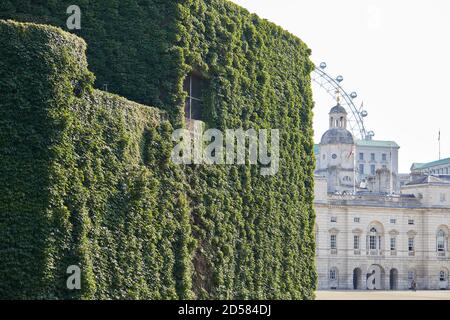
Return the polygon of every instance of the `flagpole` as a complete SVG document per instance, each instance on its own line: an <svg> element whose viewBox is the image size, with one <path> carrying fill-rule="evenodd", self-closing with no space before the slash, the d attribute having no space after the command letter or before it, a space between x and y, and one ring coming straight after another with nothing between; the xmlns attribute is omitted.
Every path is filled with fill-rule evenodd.
<svg viewBox="0 0 450 320"><path fill-rule="evenodd" d="M439 160L441 160L441 132L439 129L438 143L439 141Z"/></svg>
<svg viewBox="0 0 450 320"><path fill-rule="evenodd" d="M394 194L393 193L393 165L392 148L392 143L390 146L390 195Z"/></svg>
<svg viewBox="0 0 450 320"><path fill-rule="evenodd" d="M353 174L354 172L353 183L353 192L355 196L356 194L356 145L353 145L353 151L352 149L353 153L354 167Z"/></svg>

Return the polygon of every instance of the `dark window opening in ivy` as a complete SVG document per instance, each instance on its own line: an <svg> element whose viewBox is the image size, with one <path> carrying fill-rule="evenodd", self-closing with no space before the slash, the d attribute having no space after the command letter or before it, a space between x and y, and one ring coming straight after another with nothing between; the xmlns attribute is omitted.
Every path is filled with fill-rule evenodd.
<svg viewBox="0 0 450 320"><path fill-rule="evenodd" d="M203 91L205 87L205 82L202 78L194 74L190 74L186 76L184 83L184 89L188 94L185 104L185 117L191 120L202 120Z"/></svg>

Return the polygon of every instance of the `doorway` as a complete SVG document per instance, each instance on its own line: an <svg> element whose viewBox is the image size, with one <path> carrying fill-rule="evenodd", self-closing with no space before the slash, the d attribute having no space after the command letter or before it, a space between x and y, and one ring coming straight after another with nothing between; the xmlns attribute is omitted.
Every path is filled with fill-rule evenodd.
<svg viewBox="0 0 450 320"><path fill-rule="evenodd" d="M362 276L362 272L360 268L355 268L353 271L353 289L355 290L359 290L363 288L361 288Z"/></svg>
<svg viewBox="0 0 450 320"><path fill-rule="evenodd" d="M390 283L390 290L397 290L398 288L398 270L394 268L393 267L390 271L390 275L389 279Z"/></svg>

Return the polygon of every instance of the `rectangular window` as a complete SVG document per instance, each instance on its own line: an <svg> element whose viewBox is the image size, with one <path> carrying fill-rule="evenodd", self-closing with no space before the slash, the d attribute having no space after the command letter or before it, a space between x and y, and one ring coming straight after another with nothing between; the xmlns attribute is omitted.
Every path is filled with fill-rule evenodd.
<svg viewBox="0 0 450 320"><path fill-rule="evenodd" d="M392 224L396 224L396 219L390 219L390 223Z"/></svg>
<svg viewBox="0 0 450 320"><path fill-rule="evenodd" d="M444 238L439 238L437 244L437 248L438 252L444 252L445 250L445 242Z"/></svg>
<svg viewBox="0 0 450 320"><path fill-rule="evenodd" d="M359 160L362 161L364 160L364 153L359 153Z"/></svg>
<svg viewBox="0 0 450 320"><path fill-rule="evenodd" d="M336 271L337 270L334 269L330 270L330 280L336 280Z"/></svg>
<svg viewBox="0 0 450 320"><path fill-rule="evenodd" d="M408 221L408 225L414 225L415 223L413 219L409 219Z"/></svg>
<svg viewBox="0 0 450 320"><path fill-rule="evenodd" d="M415 275L413 271L408 271L408 280L410 281L414 280L415 276Z"/></svg>
<svg viewBox="0 0 450 320"><path fill-rule="evenodd" d="M409 238L408 241L408 251L410 252L414 251L414 238Z"/></svg>
<svg viewBox="0 0 450 320"><path fill-rule="evenodd" d="M371 153L371 161L375 161L375 153Z"/></svg>
<svg viewBox="0 0 450 320"><path fill-rule="evenodd" d="M185 117L192 120L201 120L202 116L202 107L203 97L204 81L199 77L193 74L191 74L186 76L184 83L184 91L187 92L188 96L185 103Z"/></svg>
<svg viewBox="0 0 450 320"><path fill-rule="evenodd" d="M376 169L375 165L371 165L371 175L375 175L376 171Z"/></svg>
<svg viewBox="0 0 450 320"><path fill-rule="evenodd" d="M358 235L354 235L354 250L356 250L360 249L360 237Z"/></svg>
<svg viewBox="0 0 450 320"><path fill-rule="evenodd" d="M377 249L377 245L376 236L369 236L369 246L370 250L375 250Z"/></svg>
<svg viewBox="0 0 450 320"><path fill-rule="evenodd" d="M440 200L441 202L445 202L446 200L446 194L445 193L441 193L440 196Z"/></svg>
<svg viewBox="0 0 450 320"><path fill-rule="evenodd" d="M382 161L387 161L387 154L383 153L382 156Z"/></svg>
<svg viewBox="0 0 450 320"><path fill-rule="evenodd" d="M395 237L391 237L390 240L390 249L391 251L395 251L396 249L396 239Z"/></svg>
<svg viewBox="0 0 450 320"><path fill-rule="evenodd" d="M330 238L330 248L333 249L337 249L337 236L335 235L331 235Z"/></svg>
<svg viewBox="0 0 450 320"><path fill-rule="evenodd" d="M364 174L364 164L360 164L359 167L359 172L360 174Z"/></svg>
<svg viewBox="0 0 450 320"><path fill-rule="evenodd" d="M331 216L331 221L332 223L336 223L337 221L337 217L333 216L332 218Z"/></svg>
<svg viewBox="0 0 450 320"><path fill-rule="evenodd" d="M359 223L360 222L360 218L358 217L354 217L354 223Z"/></svg>
<svg viewBox="0 0 450 320"><path fill-rule="evenodd" d="M444 252L445 250L446 235L445 234L442 230L440 230L437 235L437 251L440 252Z"/></svg>

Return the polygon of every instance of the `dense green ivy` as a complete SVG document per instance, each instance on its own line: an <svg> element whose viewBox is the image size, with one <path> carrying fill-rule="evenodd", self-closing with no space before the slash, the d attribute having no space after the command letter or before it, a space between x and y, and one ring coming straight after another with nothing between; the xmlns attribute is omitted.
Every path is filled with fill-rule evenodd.
<svg viewBox="0 0 450 320"><path fill-rule="evenodd" d="M1 102L2 124L14 128L2 134L1 149L17 148L30 132L37 133L39 155L32 154L27 141L22 154L14 153L0 159L3 171L12 169L13 175L2 177L9 188L1 198L2 236L10 240L3 243L12 255L0 264L0 284L4 278L10 286L0 291L3 296L26 296L28 291L13 285L13 280L33 278L28 296L72 297L62 286L67 263L80 262L86 271L81 298L176 298L311 299L316 288L313 193L312 97L309 78L313 67L309 59L310 51L303 42L280 28L227 1L219 0L126 0L84 1L78 3L83 13L81 30L75 32L86 40L89 65L97 78L94 86L101 88L107 82L109 90L132 100L161 108L166 112L168 121L162 121L159 112L92 89L92 76L87 72L84 59L66 53L70 46L61 47L53 59L22 61L24 77L14 78L16 61L0 60L0 75L10 86L24 88L31 85L26 77L40 82L39 87L14 95L23 99L37 99L41 102L23 117L16 115L17 103ZM173 166L168 158L171 150L170 130L182 124L185 93L181 89L184 76L192 70L202 73L207 83L204 98L203 120L209 128L271 128L280 130L280 170L276 176L262 177L257 166ZM0 6L0 17L51 24L65 29L67 1L25 1L20 6L13 1L4 1ZM21 52L22 59L29 59L29 50L49 54L42 46L51 40L40 41L25 50L15 34L12 43L0 52L15 57L7 49ZM33 221L21 220L22 225L2 229L7 221L16 221L18 213L32 217ZM16 242L14 234L28 228L39 230ZM52 83L52 77L36 77L35 73L68 79ZM57 101L55 94L70 96L71 101ZM23 263L27 257L33 257L33 263ZM43 134L34 127L45 126ZM82 60L81 67L77 68L76 59ZM54 65L54 59L65 59L58 64ZM31 239L32 234L39 234L38 239Z"/></svg>
<svg viewBox="0 0 450 320"><path fill-rule="evenodd" d="M171 126L160 111L131 102L117 96L92 89L93 77L88 70L84 54L85 44L82 40L51 27L0 22L0 38L6 40L0 50L0 84L2 95L0 103L0 240L0 298L191 298L191 268L190 253L193 247L184 174L180 168L173 165L169 160L172 145L170 136ZM71 265L79 265L82 271L82 290L69 291L66 287L66 268Z"/></svg>

